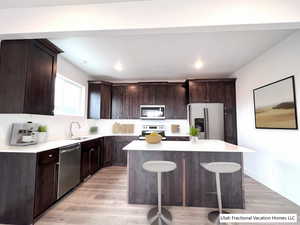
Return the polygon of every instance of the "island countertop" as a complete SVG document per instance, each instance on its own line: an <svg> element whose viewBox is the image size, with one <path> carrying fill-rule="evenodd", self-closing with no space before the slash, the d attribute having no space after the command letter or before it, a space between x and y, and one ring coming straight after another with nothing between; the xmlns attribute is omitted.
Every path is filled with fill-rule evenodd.
<svg viewBox="0 0 300 225"><path fill-rule="evenodd" d="M163 141L158 144L149 144L145 141L141 140L137 140L133 141L123 148L123 150L132 151L170 151L193 152L254 152L254 151L244 147L232 144L219 140L209 139L211 140L199 140L195 143L188 141Z"/></svg>

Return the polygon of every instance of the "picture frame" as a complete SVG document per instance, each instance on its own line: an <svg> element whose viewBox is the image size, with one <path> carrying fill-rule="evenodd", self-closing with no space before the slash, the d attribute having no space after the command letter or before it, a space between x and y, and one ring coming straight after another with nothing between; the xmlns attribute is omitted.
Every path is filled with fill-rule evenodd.
<svg viewBox="0 0 300 225"><path fill-rule="evenodd" d="M295 88L295 80L294 76L290 76L285 78L263 86L257 88L253 90L254 109L255 121L255 129L277 129L298 130L297 107Z"/></svg>

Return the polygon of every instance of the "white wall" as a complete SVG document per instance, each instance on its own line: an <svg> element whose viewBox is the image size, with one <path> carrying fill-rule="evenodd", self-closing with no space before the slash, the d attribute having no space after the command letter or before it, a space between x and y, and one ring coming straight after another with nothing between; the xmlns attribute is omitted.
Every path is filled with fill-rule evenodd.
<svg viewBox="0 0 300 225"><path fill-rule="evenodd" d="M35 115L21 114L0 114L0 145L6 145L8 142L10 131L11 124L15 122L26 122L30 121L42 124L48 126L49 134L49 140L53 140L60 139L67 137L69 133L69 126L72 121L78 121L81 123L82 127L80 131L83 134L87 134L90 126L94 125L96 121L90 120L85 120L86 116L84 117L60 116L62 115L48 116ZM87 81L91 78L85 73L65 60L63 57L59 56L57 63L58 64L57 71L60 74L86 87L86 93L87 91ZM84 102L87 103L87 101Z"/></svg>
<svg viewBox="0 0 300 225"><path fill-rule="evenodd" d="M277 130L255 129L253 98L252 90L263 85L273 82L291 75L295 75L296 94L298 109L298 118L300 118L300 31L293 34L235 73L233 77L237 77L237 109L238 141L239 144L256 150L256 152L246 154L244 158L245 168L246 173L255 179L294 202L300 205L300 130Z"/></svg>

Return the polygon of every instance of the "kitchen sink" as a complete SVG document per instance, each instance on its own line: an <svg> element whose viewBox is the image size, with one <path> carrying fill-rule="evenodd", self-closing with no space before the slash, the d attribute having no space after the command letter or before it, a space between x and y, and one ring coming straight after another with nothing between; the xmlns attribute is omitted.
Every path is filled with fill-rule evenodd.
<svg viewBox="0 0 300 225"><path fill-rule="evenodd" d="M71 138L71 140L85 140L89 138L90 137L73 137L75 138Z"/></svg>

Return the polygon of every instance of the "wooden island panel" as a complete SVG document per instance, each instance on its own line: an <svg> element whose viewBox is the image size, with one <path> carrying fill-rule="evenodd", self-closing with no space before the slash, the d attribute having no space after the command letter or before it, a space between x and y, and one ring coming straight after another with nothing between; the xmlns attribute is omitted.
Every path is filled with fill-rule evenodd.
<svg viewBox="0 0 300 225"><path fill-rule="evenodd" d="M167 173L162 173L162 205L174 205L179 206L183 204L182 191L182 185L181 180L183 179L182 156L181 152L166 152L144 151L128 151L128 158L129 184L128 199L129 203L136 204L150 204L154 205L157 204L157 174L146 171L142 168L143 163L150 160L166 160L175 162L177 165L177 169L171 172Z"/></svg>
<svg viewBox="0 0 300 225"><path fill-rule="evenodd" d="M238 152L236 153L230 152L226 153L220 152L192 152L194 153L189 152L185 153L186 177L185 175L186 187L186 206L217 208L216 181L215 174L208 171L203 168L199 163L216 162L234 162L238 163L242 165L242 169L236 173L228 174L220 174L222 199L222 203L224 208L244 208L243 172L243 166L242 153Z"/></svg>
<svg viewBox="0 0 300 225"><path fill-rule="evenodd" d="M128 202L132 204L157 204L157 182L156 173L147 172L142 167L143 163L150 160L163 160L172 161L177 164L177 170L167 173L163 173L162 178L162 205L181 206L208 207L217 208L217 201L215 179L215 175L207 171L199 165L202 162L216 162L220 161L231 162L236 162L242 165L242 170L233 174L221 174L222 199L224 208L238 208L242 209L245 207L244 200L243 177L243 167L242 152L190 152L168 151L128 151L128 174L129 178L128 195Z"/></svg>

